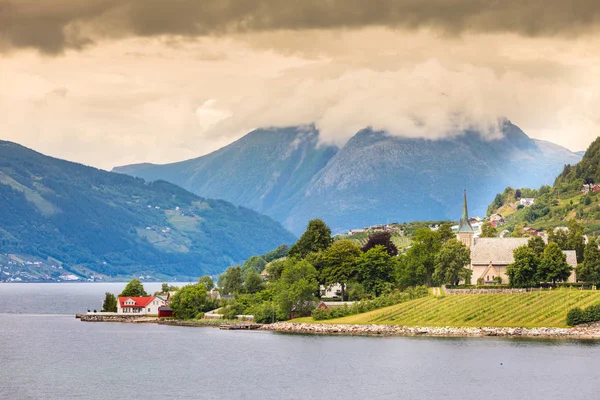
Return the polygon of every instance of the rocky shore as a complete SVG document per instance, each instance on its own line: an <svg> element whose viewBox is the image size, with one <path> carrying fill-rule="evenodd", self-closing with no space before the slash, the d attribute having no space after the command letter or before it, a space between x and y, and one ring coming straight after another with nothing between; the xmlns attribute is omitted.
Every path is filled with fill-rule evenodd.
<svg viewBox="0 0 600 400"><path fill-rule="evenodd" d="M154 323L158 322L158 318L154 317L139 316L133 315L113 315L91 314L77 314L76 317L85 322L109 322L132 323Z"/></svg>
<svg viewBox="0 0 600 400"><path fill-rule="evenodd" d="M519 328L497 327L416 327L381 325L360 325L299 323L281 322L264 326L260 329L278 332L308 334L339 335L386 336L425 336L458 337L484 337L488 336L503 337L561 338L588 339L600 339L600 328L596 326L584 326L569 328Z"/></svg>

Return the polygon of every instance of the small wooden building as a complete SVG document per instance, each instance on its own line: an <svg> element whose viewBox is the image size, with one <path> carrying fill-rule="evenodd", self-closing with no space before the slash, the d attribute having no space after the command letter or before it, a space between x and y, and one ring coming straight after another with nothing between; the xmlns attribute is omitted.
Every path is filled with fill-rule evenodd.
<svg viewBox="0 0 600 400"><path fill-rule="evenodd" d="M158 317L161 318L172 318L173 316L173 311L170 307L166 306L160 306L158 310Z"/></svg>

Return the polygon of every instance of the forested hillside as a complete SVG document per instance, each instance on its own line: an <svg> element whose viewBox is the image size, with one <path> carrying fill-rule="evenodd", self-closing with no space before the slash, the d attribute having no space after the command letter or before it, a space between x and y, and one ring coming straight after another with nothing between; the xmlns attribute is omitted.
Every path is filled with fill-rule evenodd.
<svg viewBox="0 0 600 400"><path fill-rule="evenodd" d="M506 188L503 193L498 194L488 209L488 215L495 213L501 214L507 221L506 227L510 230L527 225L539 230L546 230L554 227L566 225L567 221L574 219L583 224L587 233L600 234L600 191L594 188L600 181L600 137L592 143L579 163L575 165L566 165L555 181L553 186L546 185L538 189L526 189ZM521 198L535 198L535 203L527 207L519 203Z"/></svg>
<svg viewBox="0 0 600 400"><path fill-rule="evenodd" d="M175 185L162 181L147 183L142 179L108 172L45 156L14 143L2 141L0 145L0 253L47 260L77 274L84 276L94 273L115 276L148 275L152 276L193 277L208 273L216 273L254 254L263 253L283 243L290 243L295 238L278 223L249 209L235 206L225 201L201 198Z"/></svg>

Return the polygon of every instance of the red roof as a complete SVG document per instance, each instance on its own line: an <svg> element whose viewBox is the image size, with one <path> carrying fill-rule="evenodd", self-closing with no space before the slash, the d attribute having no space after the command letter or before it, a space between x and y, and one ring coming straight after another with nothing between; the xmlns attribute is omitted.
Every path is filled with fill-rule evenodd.
<svg viewBox="0 0 600 400"><path fill-rule="evenodd" d="M121 308L128 307L145 307L152 302L155 298L155 296L148 296L144 297L120 297L118 298L120 305ZM127 305L123 304L129 299L132 299L135 303L135 305Z"/></svg>

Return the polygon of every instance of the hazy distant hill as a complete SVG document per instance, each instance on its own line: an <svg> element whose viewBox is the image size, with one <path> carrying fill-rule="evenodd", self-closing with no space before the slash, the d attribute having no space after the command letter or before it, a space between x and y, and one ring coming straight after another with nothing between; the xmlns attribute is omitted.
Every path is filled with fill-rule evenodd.
<svg viewBox="0 0 600 400"><path fill-rule="evenodd" d="M69 270L81 272L96 272L111 275L129 276L133 274L194 277L207 273L218 273L229 265L242 261L252 255L265 253L280 244L292 242L294 237L277 222L252 210L236 206L224 201L201 198L175 185L162 181L147 183L141 179L104 171L45 156L14 143L0 141L0 228L1 252L35 256L45 259L52 258Z"/></svg>
<svg viewBox="0 0 600 400"><path fill-rule="evenodd" d="M581 156L555 144L531 139L515 125L506 122L503 128L504 138L500 140L484 140L478 133L469 131L452 139L439 140L407 139L369 130L360 131L341 149L317 146L318 134L313 128L260 129L252 132L236 142L208 155L174 164L162 165L144 164L115 168L115 171L150 179L165 179L201 195L219 198L256 209L282 222L285 227L299 235L310 218L323 218L336 232L377 223L459 218L462 192L465 188L469 190L470 208L473 214L484 214L487 206L496 193L508 186L533 187L552 182L564 164L577 163Z"/></svg>

